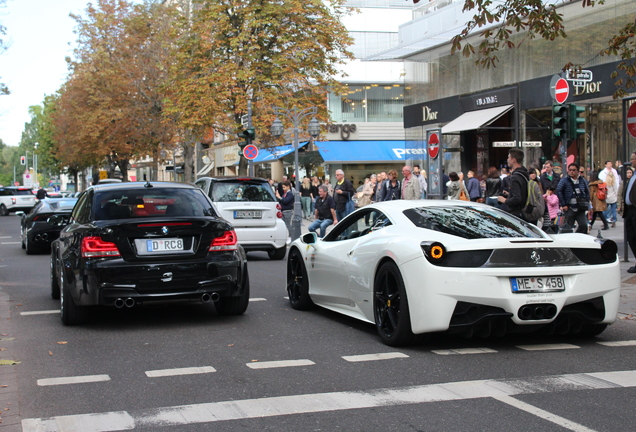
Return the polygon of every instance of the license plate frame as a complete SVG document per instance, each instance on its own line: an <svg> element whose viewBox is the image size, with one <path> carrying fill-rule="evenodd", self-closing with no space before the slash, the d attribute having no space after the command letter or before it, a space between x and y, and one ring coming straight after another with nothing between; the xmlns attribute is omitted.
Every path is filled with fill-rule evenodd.
<svg viewBox="0 0 636 432"><path fill-rule="evenodd" d="M235 210L233 213L234 219L262 219L262 210Z"/></svg>
<svg viewBox="0 0 636 432"><path fill-rule="evenodd" d="M559 275L555 276L544 276L522 277L509 277L512 293L517 294L534 293L563 292L566 288L564 276Z"/></svg>

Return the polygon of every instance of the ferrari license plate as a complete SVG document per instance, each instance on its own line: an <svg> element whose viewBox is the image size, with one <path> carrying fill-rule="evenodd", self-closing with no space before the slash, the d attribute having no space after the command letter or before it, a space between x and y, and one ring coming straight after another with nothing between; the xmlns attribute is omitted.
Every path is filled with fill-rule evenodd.
<svg viewBox="0 0 636 432"><path fill-rule="evenodd" d="M262 211L254 211L242 210L240 211L234 211L234 219L261 219L262 217Z"/></svg>
<svg viewBox="0 0 636 432"><path fill-rule="evenodd" d="M549 276L545 277L516 277L510 278L512 293L525 293L548 292L560 292L565 290L565 283L562 276Z"/></svg>
<svg viewBox="0 0 636 432"><path fill-rule="evenodd" d="M163 238L165 239L147 240L146 243L147 252L154 252L177 251L183 251L184 249L183 239L179 238Z"/></svg>

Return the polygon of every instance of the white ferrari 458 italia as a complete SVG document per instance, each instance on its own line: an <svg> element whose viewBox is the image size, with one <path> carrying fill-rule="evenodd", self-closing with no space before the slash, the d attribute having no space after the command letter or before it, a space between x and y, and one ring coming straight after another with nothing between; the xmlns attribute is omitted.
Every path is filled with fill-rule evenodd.
<svg viewBox="0 0 636 432"><path fill-rule="evenodd" d="M435 332L447 332L481 336L500 335L510 332L542 330L548 333L596 336L617 319L620 291L620 276L617 246L613 241L582 234L549 235L536 227L491 206L472 202L440 200L407 201L400 200L373 204L359 209L342 220L321 240L313 233L307 233L292 243L287 259L287 291L292 308L302 310L316 305L374 324L383 342L392 346L407 345L423 339L419 336Z"/></svg>

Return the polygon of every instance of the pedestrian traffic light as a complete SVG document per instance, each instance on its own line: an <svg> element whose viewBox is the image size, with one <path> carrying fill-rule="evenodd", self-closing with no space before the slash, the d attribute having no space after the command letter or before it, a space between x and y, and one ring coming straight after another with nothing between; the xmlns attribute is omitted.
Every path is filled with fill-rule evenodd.
<svg viewBox="0 0 636 432"><path fill-rule="evenodd" d="M255 137L255 129L250 127L245 129L236 135L241 138L245 138L247 142L248 140L250 141L254 139Z"/></svg>
<svg viewBox="0 0 636 432"><path fill-rule="evenodd" d="M568 121L569 119L568 136L572 139L574 139L581 135L585 134L585 118L579 116L581 113L585 112L585 107L581 106L578 106L574 104L569 104L569 114Z"/></svg>
<svg viewBox="0 0 636 432"><path fill-rule="evenodd" d="M567 136L568 120L568 104L555 104L553 106L553 110L552 137L561 139Z"/></svg>
<svg viewBox="0 0 636 432"><path fill-rule="evenodd" d="M26 165L26 158L25 156L21 156L20 159L21 166L22 165Z"/></svg>

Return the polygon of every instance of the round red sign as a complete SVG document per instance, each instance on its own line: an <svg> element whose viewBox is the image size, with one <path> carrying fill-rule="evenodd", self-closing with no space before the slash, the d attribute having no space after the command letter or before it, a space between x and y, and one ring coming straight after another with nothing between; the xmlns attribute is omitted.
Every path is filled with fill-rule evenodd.
<svg viewBox="0 0 636 432"><path fill-rule="evenodd" d="M252 145L247 145L243 150L243 154L246 159L251 160L257 157L258 155L258 149L256 146Z"/></svg>
<svg viewBox="0 0 636 432"><path fill-rule="evenodd" d="M632 104L628 110L627 115L627 127L628 131L631 136L636 138L636 103L632 103Z"/></svg>
<svg viewBox="0 0 636 432"><path fill-rule="evenodd" d="M431 158L434 159L438 156L439 150L439 138L437 134L436 133L432 133L429 137L428 142L428 153Z"/></svg>
<svg viewBox="0 0 636 432"><path fill-rule="evenodd" d="M569 87L568 83L565 79L561 78L556 82L555 89L555 98L556 102L560 103L564 103L567 99L569 95Z"/></svg>

